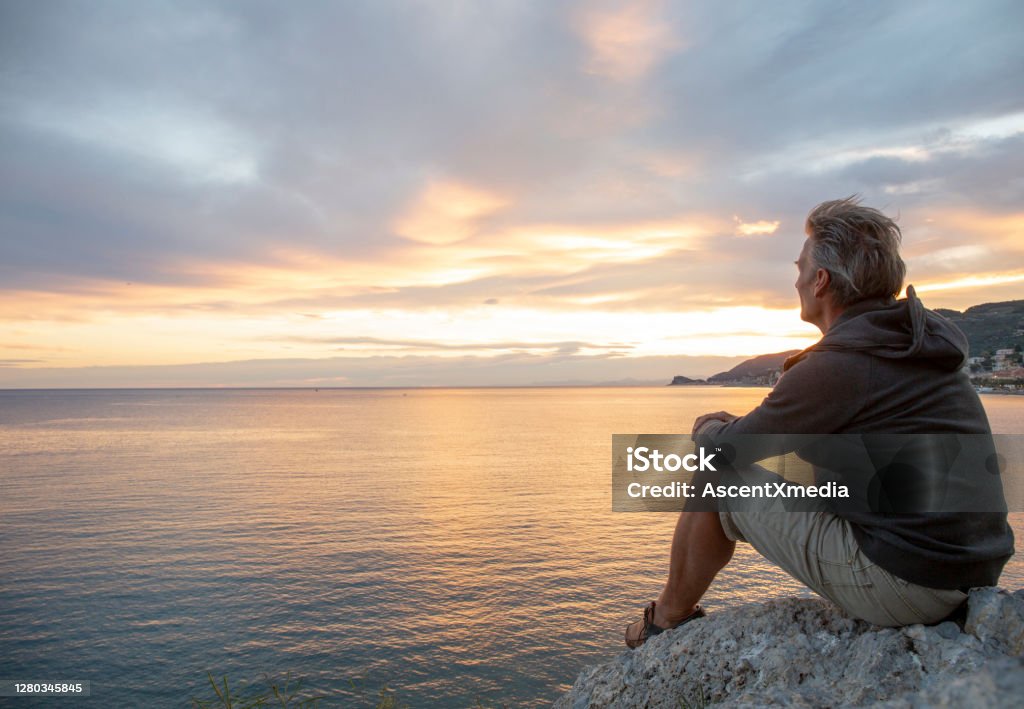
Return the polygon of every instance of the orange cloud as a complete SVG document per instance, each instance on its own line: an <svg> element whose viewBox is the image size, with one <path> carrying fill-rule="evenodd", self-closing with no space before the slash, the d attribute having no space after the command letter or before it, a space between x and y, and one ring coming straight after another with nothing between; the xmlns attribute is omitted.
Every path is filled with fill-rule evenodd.
<svg viewBox="0 0 1024 709"><path fill-rule="evenodd" d="M407 211L395 224L396 233L412 240L431 244L448 244L464 240L474 233L480 219L495 212L507 204L507 200L496 194L470 185L452 181L436 181L429 184Z"/></svg>
<svg viewBox="0 0 1024 709"><path fill-rule="evenodd" d="M948 231L971 235L972 241L979 241L989 246L999 245L1011 248L1016 251L1024 250L1024 213L994 214L971 210L952 210L929 211L926 216L930 224Z"/></svg>
<svg viewBox="0 0 1024 709"><path fill-rule="evenodd" d="M738 216L734 216L734 220L736 224L735 234L743 236L764 235L774 234L780 225L780 221L770 221L764 220L753 222L744 222Z"/></svg>
<svg viewBox="0 0 1024 709"><path fill-rule="evenodd" d="M1017 283L1024 283L1024 271L1014 273L992 273L973 276L966 276L950 280L937 282L924 282L919 285L914 285L915 291L922 293L953 290L980 288Z"/></svg>
<svg viewBox="0 0 1024 709"><path fill-rule="evenodd" d="M575 28L589 48L590 54L586 69L590 73L610 78L617 81L630 81L644 76L668 54L680 48L683 44L673 34L668 23L660 17L661 3L648 1L627 3L610 7L596 7L592 4L587 4L578 15Z"/></svg>

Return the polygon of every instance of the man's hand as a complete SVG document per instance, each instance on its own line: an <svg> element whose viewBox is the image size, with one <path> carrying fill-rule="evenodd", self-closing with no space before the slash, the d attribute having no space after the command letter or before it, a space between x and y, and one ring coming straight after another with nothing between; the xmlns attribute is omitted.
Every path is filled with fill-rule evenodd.
<svg viewBox="0 0 1024 709"><path fill-rule="evenodd" d="M717 412L709 413L699 416L694 423L691 435L694 436L704 424L710 421L720 421L728 423L740 417L724 411Z"/></svg>

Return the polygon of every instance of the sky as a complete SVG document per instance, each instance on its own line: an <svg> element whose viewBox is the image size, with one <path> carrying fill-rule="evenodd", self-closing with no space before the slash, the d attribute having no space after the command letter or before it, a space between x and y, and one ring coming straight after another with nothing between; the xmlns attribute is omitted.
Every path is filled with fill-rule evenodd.
<svg viewBox="0 0 1024 709"><path fill-rule="evenodd" d="M6 0L0 4L0 388L155 386L410 386L562 384L617 381L666 382L674 375L708 376L753 355L808 347L821 333L801 320L794 285L806 214L816 203L853 194L899 220L909 279L927 306L953 308L1024 297L1024 5L1018 2L574 2L530 1L203 2Z"/></svg>

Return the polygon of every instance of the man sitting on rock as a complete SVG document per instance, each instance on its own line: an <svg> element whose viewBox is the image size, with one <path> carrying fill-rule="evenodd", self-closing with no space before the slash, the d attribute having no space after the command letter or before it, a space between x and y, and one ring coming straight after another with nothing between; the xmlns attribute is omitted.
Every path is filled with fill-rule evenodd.
<svg viewBox="0 0 1024 709"><path fill-rule="evenodd" d="M922 434L935 433L990 434L987 416L962 367L967 355L966 338L950 321L922 307L910 285L905 300L895 300L903 285L905 266L899 252L901 232L893 220L851 198L821 203L807 217L796 283L803 319L822 330L822 340L786 361L782 378L761 404L742 417L718 411L697 418L693 434L716 437L738 434ZM698 603L720 570L731 560L737 540L746 542L788 573L853 616L881 626L939 623L962 605L970 588L994 585L1013 550L1013 537L1004 512L894 515L878 512L850 517L822 500L814 513L791 513L763 508L731 509L727 502L716 511L682 511L673 536L668 579L657 600L647 605L643 619L626 626L626 645L636 648L651 636L705 615Z"/></svg>

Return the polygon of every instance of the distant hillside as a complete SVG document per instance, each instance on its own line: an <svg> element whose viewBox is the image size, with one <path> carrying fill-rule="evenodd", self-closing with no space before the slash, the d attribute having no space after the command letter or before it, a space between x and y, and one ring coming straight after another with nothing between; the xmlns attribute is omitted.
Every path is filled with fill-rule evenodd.
<svg viewBox="0 0 1024 709"><path fill-rule="evenodd" d="M727 371L709 377L708 382L718 384L750 385L751 386L772 384L771 380L781 369L786 359L801 350L791 350L785 352L769 354L758 356L746 361Z"/></svg>
<svg viewBox="0 0 1024 709"><path fill-rule="evenodd" d="M1024 299L1004 302L990 303L973 306L963 312L947 309L939 309L935 311L955 323L964 333L968 339L970 356L993 355L997 349L1011 348L1017 345L1024 347ZM785 352L758 356L745 361L732 369L709 377L706 383L725 385L760 386L773 384L773 377L779 373L786 358L800 351L792 350ZM676 375L671 384L676 385L704 384L704 380L695 380Z"/></svg>
<svg viewBox="0 0 1024 709"><path fill-rule="evenodd" d="M966 334L969 344L970 356L981 356L986 352L993 354L997 349L1013 347L1017 345L1024 347L1024 300L1009 301L972 306L962 313L954 310L938 309L936 311L956 324Z"/></svg>
<svg viewBox="0 0 1024 709"><path fill-rule="evenodd" d="M708 384L708 382L702 379L694 379L680 375L676 375L668 386L704 385Z"/></svg>

